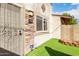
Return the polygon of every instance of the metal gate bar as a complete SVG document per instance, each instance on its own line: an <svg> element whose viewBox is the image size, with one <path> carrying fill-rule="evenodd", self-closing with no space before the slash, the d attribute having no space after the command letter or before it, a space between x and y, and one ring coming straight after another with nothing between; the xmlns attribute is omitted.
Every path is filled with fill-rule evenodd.
<svg viewBox="0 0 79 59"><path fill-rule="evenodd" d="M20 52L20 47L21 49L20 44L20 39L21 41L20 37L21 37L19 34L19 30L21 30L20 23L20 8L11 4L5 3L1 3L0 6L0 47L1 47L12 52L19 54Z"/></svg>

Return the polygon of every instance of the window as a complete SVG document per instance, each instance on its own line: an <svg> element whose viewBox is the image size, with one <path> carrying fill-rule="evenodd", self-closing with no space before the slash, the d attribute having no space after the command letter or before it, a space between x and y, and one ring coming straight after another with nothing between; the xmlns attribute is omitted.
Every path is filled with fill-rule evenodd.
<svg viewBox="0 0 79 59"><path fill-rule="evenodd" d="M42 29L42 17L38 16L37 17L36 21L37 19L37 31L41 31Z"/></svg>
<svg viewBox="0 0 79 59"><path fill-rule="evenodd" d="M47 20L45 18L38 16L36 18L37 30L38 31L47 31Z"/></svg>
<svg viewBox="0 0 79 59"><path fill-rule="evenodd" d="M47 30L47 21L48 20L44 19L44 30Z"/></svg>
<svg viewBox="0 0 79 59"><path fill-rule="evenodd" d="M44 4L43 3L41 7L43 12L45 12L46 8Z"/></svg>

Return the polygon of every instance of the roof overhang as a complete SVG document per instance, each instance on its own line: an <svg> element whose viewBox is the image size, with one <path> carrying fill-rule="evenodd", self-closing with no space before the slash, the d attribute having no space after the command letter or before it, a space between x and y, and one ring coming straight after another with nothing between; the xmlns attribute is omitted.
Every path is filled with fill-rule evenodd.
<svg viewBox="0 0 79 59"><path fill-rule="evenodd" d="M57 16L63 18L69 18L70 19L72 17L66 16L65 16L57 14L52 14L52 16Z"/></svg>

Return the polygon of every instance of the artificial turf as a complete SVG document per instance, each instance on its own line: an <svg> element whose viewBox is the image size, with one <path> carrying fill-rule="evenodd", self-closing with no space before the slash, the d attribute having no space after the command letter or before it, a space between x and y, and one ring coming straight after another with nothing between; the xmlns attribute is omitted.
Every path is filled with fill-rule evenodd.
<svg viewBox="0 0 79 59"><path fill-rule="evenodd" d="M32 51L31 51L28 53L24 55L28 56L79 56L79 48L77 47L65 45L59 42L59 39L51 38L53 39L51 39L43 44L39 46Z"/></svg>

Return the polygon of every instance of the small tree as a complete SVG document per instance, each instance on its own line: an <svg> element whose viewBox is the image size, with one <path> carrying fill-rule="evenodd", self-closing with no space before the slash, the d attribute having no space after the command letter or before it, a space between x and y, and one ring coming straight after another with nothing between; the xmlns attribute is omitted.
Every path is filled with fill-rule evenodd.
<svg viewBox="0 0 79 59"><path fill-rule="evenodd" d="M71 15L67 13L63 13L63 16L67 16L71 17Z"/></svg>
<svg viewBox="0 0 79 59"><path fill-rule="evenodd" d="M69 26L70 25L74 25L77 24L77 19L73 16L67 13L63 13L64 16L68 16L72 18L68 21Z"/></svg>

